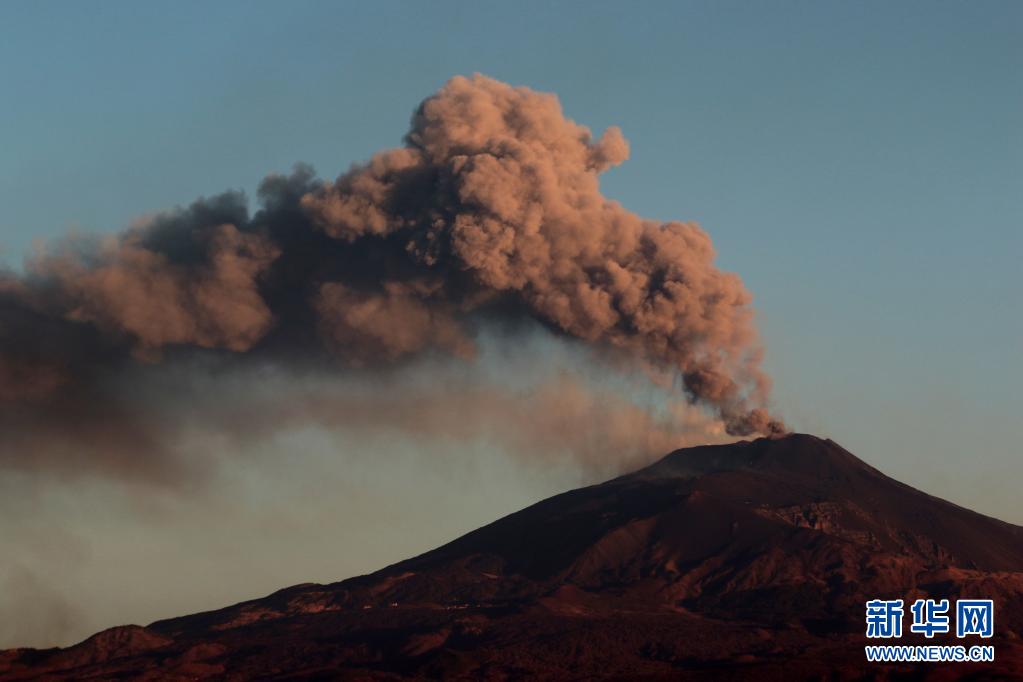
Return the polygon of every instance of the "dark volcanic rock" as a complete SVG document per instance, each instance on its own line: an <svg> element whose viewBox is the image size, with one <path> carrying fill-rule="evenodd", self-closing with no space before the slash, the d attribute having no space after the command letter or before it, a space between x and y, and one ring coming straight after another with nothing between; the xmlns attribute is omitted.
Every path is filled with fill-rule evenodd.
<svg viewBox="0 0 1023 682"><path fill-rule="evenodd" d="M65 650L17 650L0 654L0 676L8 679L89 677L180 678L371 678L426 677L503 679L526 676L742 679L1009 678L1023 673L1023 528L986 517L910 488L881 474L832 442L794 433L788 437L680 450L633 474L550 498L468 534L440 548L369 575L329 585L305 584L221 610L152 623L148 628L116 628ZM864 601L875 598L925 598L992 597L996 606L995 664L896 666L864 662ZM980 644L940 636L927 644ZM924 643L907 636L898 643Z"/></svg>

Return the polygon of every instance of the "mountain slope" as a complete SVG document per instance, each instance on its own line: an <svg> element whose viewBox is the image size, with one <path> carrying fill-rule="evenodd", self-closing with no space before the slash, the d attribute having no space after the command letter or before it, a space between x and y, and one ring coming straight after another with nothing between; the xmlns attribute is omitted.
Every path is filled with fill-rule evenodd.
<svg viewBox="0 0 1023 682"><path fill-rule="evenodd" d="M996 599L997 665L960 664L959 672L1004 679L1020 666L1019 634L1023 634L1023 529L937 499L884 476L831 441L794 433L788 437L680 450L633 474L547 499L424 554L368 575L329 585L301 585L224 609L154 623L147 628L113 629L66 650L8 652L0 657L0 677L119 675L193 678L234 674L240 677L333 676L430 676L488 678L543 674L568 677L704 675L787 679L830 673L853 678L881 673L946 674L949 668L880 666L863 662L864 603L867 599L974 596Z"/></svg>

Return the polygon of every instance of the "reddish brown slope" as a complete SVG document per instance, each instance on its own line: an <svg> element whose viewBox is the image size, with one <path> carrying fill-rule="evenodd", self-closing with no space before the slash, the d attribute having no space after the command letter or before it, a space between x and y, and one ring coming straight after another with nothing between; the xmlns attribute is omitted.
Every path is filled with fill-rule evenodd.
<svg viewBox="0 0 1023 682"><path fill-rule="evenodd" d="M105 648L89 641L62 652L8 652L0 663L7 677L117 675L164 677L427 676L490 678L544 673L559 677L704 675L708 677L800 678L827 673L854 678L889 674L1003 676L1014 674L1020 658L1019 636L1023 631L1023 529L950 504L890 479L831 442L796 433L789 437L681 450L636 473L553 497L484 527L435 550L368 575L329 585L302 585L218 611L158 622L130 636L107 635ZM885 596L909 599L925 596L987 596L996 599L998 665L920 668L868 665L863 662L864 600Z"/></svg>

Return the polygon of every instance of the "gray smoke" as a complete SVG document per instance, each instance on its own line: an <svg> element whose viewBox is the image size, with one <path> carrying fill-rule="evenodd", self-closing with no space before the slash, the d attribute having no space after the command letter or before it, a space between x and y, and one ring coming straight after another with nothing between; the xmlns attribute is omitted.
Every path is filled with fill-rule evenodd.
<svg viewBox="0 0 1023 682"><path fill-rule="evenodd" d="M616 127L594 140L588 129L564 117L556 97L477 76L453 79L417 108L403 147L382 152L328 183L318 181L309 168L299 167L289 176L268 176L258 192L263 208L250 217L244 196L230 192L150 219L119 234L99 239L67 238L52 244L27 262L23 273L0 273L0 450L7 452L33 447L42 433L73 456L75 446L116 460L124 452L146 452L158 459L172 425L161 412L140 410L125 387L150 367L199 357L215 368L270 364L306 371L312 368L395 368L430 353L472 359L479 329L531 321L580 342L611 362L679 374L687 398L716 412L731 435L780 433L786 427L766 411L770 382L760 365L762 356L747 292L737 276L716 269L710 237L693 223L647 221L600 194L599 174L628 158L628 144Z"/></svg>

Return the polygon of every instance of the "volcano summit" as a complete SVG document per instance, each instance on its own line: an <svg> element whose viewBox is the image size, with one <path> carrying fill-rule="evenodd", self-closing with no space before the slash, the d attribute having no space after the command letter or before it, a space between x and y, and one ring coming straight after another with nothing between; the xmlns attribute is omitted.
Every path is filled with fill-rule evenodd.
<svg viewBox="0 0 1023 682"><path fill-rule="evenodd" d="M571 678L620 677L724 679L883 678L890 676L1001 679L1023 674L1023 529L951 504L891 479L832 442L807 435L793 435L677 450L650 466L610 481L558 495L487 525L437 549L370 574L327 585L305 584L216 611L104 631L69 649L7 651L0 655L0 678L9 679L60 678L371 678L427 677L501 679L538 676ZM921 598L993 598L996 612L995 664L909 665L865 663L864 602L873 598L911 600ZM969 644L950 635L926 644ZM924 643L915 634L896 643Z"/></svg>

